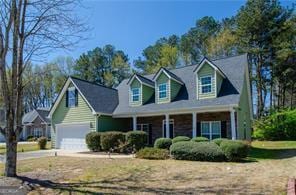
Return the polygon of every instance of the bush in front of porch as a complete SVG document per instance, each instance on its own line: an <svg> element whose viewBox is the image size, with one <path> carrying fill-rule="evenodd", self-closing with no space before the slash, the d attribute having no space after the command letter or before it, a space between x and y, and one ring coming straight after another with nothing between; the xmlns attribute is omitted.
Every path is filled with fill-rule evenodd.
<svg viewBox="0 0 296 195"><path fill-rule="evenodd" d="M169 138L159 138L155 140L154 145L155 148L164 149L170 150L169 149L172 144L172 140Z"/></svg>
<svg viewBox="0 0 296 195"><path fill-rule="evenodd" d="M148 147L145 148L140 150L136 153L136 158L146 159L153 160L163 160L168 159L170 158L169 153L170 152L166 149L163 149Z"/></svg>
<svg viewBox="0 0 296 195"><path fill-rule="evenodd" d="M182 141L190 141L190 138L186 136L178 136L172 139L172 143L176 143Z"/></svg>

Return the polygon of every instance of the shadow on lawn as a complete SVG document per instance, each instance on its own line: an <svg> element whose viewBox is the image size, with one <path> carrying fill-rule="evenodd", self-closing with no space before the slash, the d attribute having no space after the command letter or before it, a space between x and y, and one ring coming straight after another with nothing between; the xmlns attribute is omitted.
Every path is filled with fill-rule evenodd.
<svg viewBox="0 0 296 195"><path fill-rule="evenodd" d="M177 188L163 187L157 184L161 182L161 180L155 179L151 179L139 178L139 176L131 175L130 177L122 179L114 179L98 181L81 182L65 183L61 183L55 182L48 180L32 179L24 176L17 177L24 182L27 182L29 186L33 189L38 189L38 187L49 188L49 189L58 190L62 192L74 193L97 194L107 194L140 193L170 194L184 194L207 193L223 193L229 194L236 193L239 191L243 193L253 192L262 193L262 189L251 186L244 186L240 183L240 185L232 183L230 187L229 184L217 184L213 186L201 186L195 187ZM171 180L175 182L184 182L184 178L177 178L176 177L169 179L168 177L168 183ZM142 180L142 181L146 182L152 182L157 183L153 186L146 186L138 182Z"/></svg>
<svg viewBox="0 0 296 195"><path fill-rule="evenodd" d="M252 147L251 149L248 157L252 159L284 159L291 158L296 156L296 149L272 149L260 148Z"/></svg>

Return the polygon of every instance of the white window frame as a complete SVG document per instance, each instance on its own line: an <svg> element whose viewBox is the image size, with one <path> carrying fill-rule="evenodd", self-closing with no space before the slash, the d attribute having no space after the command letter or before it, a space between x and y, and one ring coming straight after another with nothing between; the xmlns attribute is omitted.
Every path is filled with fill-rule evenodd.
<svg viewBox="0 0 296 195"><path fill-rule="evenodd" d="M132 102L139 102L140 100L140 88L132 88L131 91L131 98ZM138 94L134 94L134 90L137 90L138 92ZM134 100L134 97L138 97L138 100Z"/></svg>
<svg viewBox="0 0 296 195"><path fill-rule="evenodd" d="M207 75L205 76L200 77L200 92L201 94L205 94L212 93L212 78L213 80L212 75ZM209 76L210 80L210 84L202 84L202 79L208 78ZM208 92L203 92L202 88L205 87L207 87L210 86L210 91Z"/></svg>
<svg viewBox="0 0 296 195"><path fill-rule="evenodd" d="M41 128L34 128L33 133L35 138L36 137L41 137L43 135L42 130Z"/></svg>
<svg viewBox="0 0 296 195"><path fill-rule="evenodd" d="M211 141L213 136L214 135L220 135L220 139L221 138L221 121L201 121L200 126L200 131L201 129L200 133L201 131L201 136L205 135L209 135ZM220 134L213 134L212 129L212 124L214 123L218 123L219 125L220 132L219 132ZM209 134L203 134L202 124L206 124L204 123L209 123Z"/></svg>
<svg viewBox="0 0 296 195"><path fill-rule="evenodd" d="M166 99L168 96L168 83L166 82L164 83L162 83L158 85L158 98L161 99ZM166 94L165 97L160 97L161 92L162 93L165 93ZM160 90L161 85L162 86L165 86L165 90Z"/></svg>
<svg viewBox="0 0 296 195"><path fill-rule="evenodd" d="M144 126L147 126L147 131L149 131L149 124L147 123L141 123L137 124L137 129L137 130L144 131ZM140 126L140 130L138 127L138 126Z"/></svg>
<svg viewBox="0 0 296 195"><path fill-rule="evenodd" d="M165 123L166 125L166 120L164 119L162 123L162 137L164 137L164 133L166 130L164 127ZM175 126L174 123L174 119L169 119L169 125L173 124L173 137L175 137L174 126Z"/></svg>
<svg viewBox="0 0 296 195"><path fill-rule="evenodd" d="M75 107L76 105L76 99L75 88L73 87L74 88L69 88L68 91L68 101L67 99L68 103L68 107ZM70 97L70 93L74 93L74 97ZM75 103L73 105L70 103ZM74 102L71 102L72 101Z"/></svg>

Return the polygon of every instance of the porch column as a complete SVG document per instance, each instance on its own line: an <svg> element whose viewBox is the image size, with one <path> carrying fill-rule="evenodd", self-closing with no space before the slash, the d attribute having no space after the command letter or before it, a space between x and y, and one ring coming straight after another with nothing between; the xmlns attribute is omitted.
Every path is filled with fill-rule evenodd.
<svg viewBox="0 0 296 195"><path fill-rule="evenodd" d="M166 130L166 137L169 138L170 138L170 131L169 118L169 114L166 114L165 116Z"/></svg>
<svg viewBox="0 0 296 195"><path fill-rule="evenodd" d="M237 139L236 138L236 129L235 114L235 110L233 109L231 109L230 113L231 125L232 139L233 140Z"/></svg>
<svg viewBox="0 0 296 195"><path fill-rule="evenodd" d="M133 116L133 131L136 131L137 129L137 117L135 116Z"/></svg>
<svg viewBox="0 0 296 195"><path fill-rule="evenodd" d="M192 136L193 138L196 137L196 132L197 128L196 124L197 126L197 117L196 119L197 115L196 112L193 112L192 115Z"/></svg>

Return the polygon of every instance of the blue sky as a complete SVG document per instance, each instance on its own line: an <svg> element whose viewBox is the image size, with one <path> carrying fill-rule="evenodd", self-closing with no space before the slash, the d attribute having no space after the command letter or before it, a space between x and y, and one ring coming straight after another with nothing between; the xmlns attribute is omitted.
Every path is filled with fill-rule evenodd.
<svg viewBox="0 0 296 195"><path fill-rule="evenodd" d="M180 35L184 34L189 28L194 26L196 20L204 16L212 16L218 20L235 15L241 6L245 4L245 1L234 0L230 1L217 0L189 1L139 1L112 1L86 0L82 2L85 7L77 9L77 14L82 18L86 20L92 31L85 33L88 39L70 51L58 51L50 54L45 61L51 61L56 57L62 55L71 56L76 59L84 52L91 50L97 46L101 47L106 44L112 44L118 49L122 50L128 55L131 62L141 55L143 49L152 44L161 37L168 36L173 34ZM293 1L284 1L281 5L291 5Z"/></svg>

